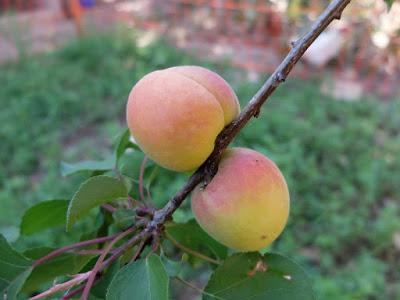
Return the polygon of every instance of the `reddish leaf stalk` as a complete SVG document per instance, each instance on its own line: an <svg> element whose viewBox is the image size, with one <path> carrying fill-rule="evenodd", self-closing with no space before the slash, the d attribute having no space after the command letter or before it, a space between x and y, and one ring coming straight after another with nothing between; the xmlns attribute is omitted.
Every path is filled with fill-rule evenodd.
<svg viewBox="0 0 400 300"><path fill-rule="evenodd" d="M87 300L90 292L90 290L95 280L96 276L98 272L102 266L104 260L107 255L111 250L114 245L119 241L136 230L136 227L132 227L127 230L119 234L105 247L103 251L92 270L82 294L81 299L83 300Z"/></svg>
<svg viewBox="0 0 400 300"><path fill-rule="evenodd" d="M33 267L36 267L59 255L74 249L83 247L96 244L103 243L114 239L118 234L114 234L114 235L88 240L76 243L57 249L51 252L45 256L37 260L33 263Z"/></svg>

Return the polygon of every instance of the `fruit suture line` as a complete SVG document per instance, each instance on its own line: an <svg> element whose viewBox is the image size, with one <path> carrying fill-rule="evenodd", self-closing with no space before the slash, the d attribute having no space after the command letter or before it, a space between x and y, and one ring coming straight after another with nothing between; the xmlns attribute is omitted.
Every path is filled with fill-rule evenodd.
<svg viewBox="0 0 400 300"><path fill-rule="evenodd" d="M183 186L167 204L162 209L147 212L149 220L143 219L137 224L116 235L79 243L61 248L36 261L34 266L40 265L62 253L89 245L100 244L109 241L108 245L103 248L103 252L94 269L88 272L75 275L73 279L55 286L31 299L41 299L59 291L68 290L74 286L87 282L76 289L66 293L62 299L69 299L85 291L80 299L87 300L91 285L99 278L96 274L101 275L101 271L108 267L118 258L131 248L138 244L134 256L134 260L139 258L147 243L152 243L153 252L157 249L160 237L164 229L164 224L171 219L172 215L179 207L188 195L200 184L207 186L217 172L219 163L223 152L234 138L252 117L258 117L262 106L279 85L284 81L292 69L308 48L333 20L340 19L342 12L351 0L334 0L317 19L306 34L298 40L292 43L292 49L273 73L235 119L217 136L214 149L206 160L193 174ZM129 235L133 235L120 246L115 248L111 248L119 239ZM111 254L106 260L107 253ZM140 214L147 214L143 210Z"/></svg>

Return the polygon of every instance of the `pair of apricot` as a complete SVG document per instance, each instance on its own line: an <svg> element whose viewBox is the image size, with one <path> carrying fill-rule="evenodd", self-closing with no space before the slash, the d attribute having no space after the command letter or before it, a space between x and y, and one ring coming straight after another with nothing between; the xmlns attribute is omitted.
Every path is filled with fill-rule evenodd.
<svg viewBox="0 0 400 300"><path fill-rule="evenodd" d="M160 165L168 169L178 171L191 171L199 167L212 152L217 135L240 113L240 107L236 95L227 82L217 74L207 69L196 66L180 66L153 72L142 78L133 88L129 96L127 107L127 121L132 135L145 154ZM289 192L284 178L275 164L265 156L253 150L242 148L234 148L224 151L217 174L205 188L199 186L192 192L192 210L200 226L214 238L226 246L243 251L259 250L267 246L277 238L285 227L289 212Z"/></svg>

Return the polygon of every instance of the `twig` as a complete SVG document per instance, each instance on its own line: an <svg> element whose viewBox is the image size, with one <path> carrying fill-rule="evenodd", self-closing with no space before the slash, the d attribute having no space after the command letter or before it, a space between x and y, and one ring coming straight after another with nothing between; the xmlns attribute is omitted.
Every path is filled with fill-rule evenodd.
<svg viewBox="0 0 400 300"><path fill-rule="evenodd" d="M73 279L70 280L60 284L55 285L49 289L44 292L33 297L29 298L29 300L36 300L45 298L53 294L63 290L66 290L78 284L87 279L90 275L92 271L88 271L88 272L75 275Z"/></svg>
<svg viewBox="0 0 400 300"><path fill-rule="evenodd" d="M64 295L64 296L60 299L65 300L69 299L82 292L85 286L86 285L81 285L81 286L71 291L70 291Z"/></svg>
<svg viewBox="0 0 400 300"><path fill-rule="evenodd" d="M218 136L216 140L214 150L203 164L188 180L184 185L166 205L161 209L155 211L152 218L141 231L124 244L115 250L113 254L106 260L102 264L98 271L105 269L114 261L126 251L140 241L142 241L135 254L135 258L139 257L144 248L145 242L156 235L160 235L164 228L164 224L171 218L174 213L193 189L199 184L207 185L211 180L217 171L220 158L223 152L234 138L252 117L257 117L261 110L262 106L279 85L284 81L292 69L308 48L329 24L334 20L340 18L343 10L352 0L333 0L325 10L313 24L309 32L297 41L292 44L293 48L291 50L274 72L254 96L236 119L223 130ZM140 197L144 200L143 186L143 182L145 163L145 158L141 166L139 182L139 189ZM64 296L63 299L68 299L77 294L83 289L81 287ZM178 243L181 249L187 252L188 248ZM116 235L107 238L102 242L114 239ZM209 258L205 260L220 263ZM190 248L191 254L199 256L199 253L194 254ZM35 264L41 263L44 261L38 260ZM65 249L61 252L69 251Z"/></svg>
<svg viewBox="0 0 400 300"><path fill-rule="evenodd" d="M99 269L100 272L109 266L119 257L127 250L145 237L147 233L147 232L146 228L144 230L133 237L127 242L123 245L115 250L115 251L108 259L104 261L102 265ZM85 286L82 286L61 297L64 300L69 299L73 297L83 291Z"/></svg>
<svg viewBox="0 0 400 300"><path fill-rule="evenodd" d="M144 248L144 247L148 240L147 239L143 239L140 244L139 244L137 249L131 260L131 262L133 262L137 260L142 252Z"/></svg>
<svg viewBox="0 0 400 300"><path fill-rule="evenodd" d="M116 236L104 249L102 254L101 254L92 270L91 274L89 276L81 297L81 300L87 300L90 292L90 290L95 280L96 276L102 265L105 258L115 244L120 240L136 230L136 227L132 227Z"/></svg>
<svg viewBox="0 0 400 300"><path fill-rule="evenodd" d="M88 249L86 250L81 250L74 252L74 254L83 255L92 255L90 254L97 255L101 255L103 253L103 249ZM109 251L112 252L113 252L113 250Z"/></svg>
<svg viewBox="0 0 400 300"><path fill-rule="evenodd" d="M53 258L63 253L73 249L87 246L101 243L109 241L115 238L118 234L114 234L114 235L103 237L98 238L90 240L80 242L66 246L63 247L58 249L51 252L45 256L37 260L33 263L33 267L36 267Z"/></svg>
<svg viewBox="0 0 400 300"><path fill-rule="evenodd" d="M192 175L184 185L164 207L156 212L150 226L153 231L162 228L166 221L170 219L175 211L194 188L201 183L208 184L217 171L219 161L223 151L252 117L257 116L260 111L261 107L280 84L285 81L287 76L298 61L313 42L327 27L333 20L337 19L344 9L352 0L333 0L325 10L312 25L310 31L294 43L293 47L282 62L254 96L236 119L221 132L218 136L215 143L215 147L212 153L199 169Z"/></svg>
<svg viewBox="0 0 400 300"><path fill-rule="evenodd" d="M177 241L169 234L166 232L165 234L166 236L175 246L183 251L188 253L194 256L209 262L214 264L218 265L222 264L219 261L202 254L195 251L181 244Z"/></svg>

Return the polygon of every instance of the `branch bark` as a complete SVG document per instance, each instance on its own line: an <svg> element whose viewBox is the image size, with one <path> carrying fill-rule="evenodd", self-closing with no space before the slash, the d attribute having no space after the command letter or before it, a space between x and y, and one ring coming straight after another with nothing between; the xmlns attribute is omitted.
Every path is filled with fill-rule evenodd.
<svg viewBox="0 0 400 300"><path fill-rule="evenodd" d="M333 0L312 25L310 30L298 40L292 43L293 46L291 50L274 72L257 92L235 120L222 131L217 137L214 150L201 167L190 177L186 183L166 205L161 209L155 212L153 220L146 229L151 231L158 230L162 230L163 226L172 216L175 211L194 188L201 183L207 185L215 174L218 168L218 164L223 151L252 117L258 117L262 106L279 85L285 81L290 72L305 52L315 40L328 26L334 19L340 19L342 13L345 8L352 0Z"/></svg>
<svg viewBox="0 0 400 300"><path fill-rule="evenodd" d="M279 85L284 82L290 72L308 48L315 40L328 26L334 19L340 19L342 12L352 0L333 0L325 10L312 25L310 30L302 37L298 40L292 43L292 49L273 73L244 108L238 117L219 134L216 140L214 150L208 158L199 169L195 171L185 184L163 208L149 214L152 218L147 223L142 230L137 232L133 237L120 247L114 250L112 254L108 259L103 261L105 254L103 256L94 271L94 274L106 268L126 251L135 245L140 242L138 249L134 256L134 260L140 256L144 248L145 243L150 242L153 238L156 242L164 229L164 224L169 220L185 199L189 194L197 185L202 183L206 185L210 182L217 171L220 158L223 152L240 131L252 117L258 117L262 106ZM40 259L35 262L34 266L37 266L50 259L62 253L70 250L88 245L109 241L116 239L121 233L112 236L79 243L59 249ZM42 294L34 297L39 300L41 295L47 295L64 288L67 284L69 288L74 285L88 280L93 270L87 273L81 274L81 276L60 286L56 286ZM85 289L85 285L82 286L64 296L63 299L68 299L80 293ZM95 275L93 275L82 298L87 296L95 278ZM106 248L104 253L111 249Z"/></svg>

